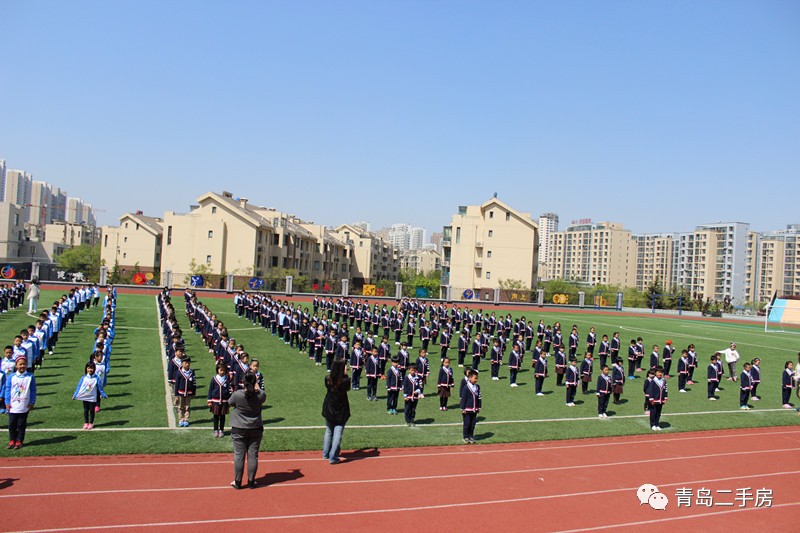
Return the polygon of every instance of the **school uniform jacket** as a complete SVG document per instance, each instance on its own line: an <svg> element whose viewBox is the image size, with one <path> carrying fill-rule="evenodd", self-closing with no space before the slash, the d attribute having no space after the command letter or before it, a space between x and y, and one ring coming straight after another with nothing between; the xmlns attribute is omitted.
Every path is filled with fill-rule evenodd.
<svg viewBox="0 0 800 533"><path fill-rule="evenodd" d="M482 346L480 341L478 340L477 340L472 343L472 354L473 358L476 357L480 357L482 353Z"/></svg>
<svg viewBox="0 0 800 533"><path fill-rule="evenodd" d="M555 353L555 364L556 370L563 370L567 365L567 361L566 356L563 351L559 350Z"/></svg>
<svg viewBox="0 0 800 533"><path fill-rule="evenodd" d="M521 355L517 350L513 350L510 355L508 365L510 369L519 369L521 365Z"/></svg>
<svg viewBox="0 0 800 533"><path fill-rule="evenodd" d="M752 365L750 372L751 382L754 385L758 385L761 381L760 377L761 375L760 368L755 365Z"/></svg>
<svg viewBox="0 0 800 533"><path fill-rule="evenodd" d="M352 370L360 369L364 364L364 358L362 350L359 348L353 348L350 358L350 365Z"/></svg>
<svg viewBox="0 0 800 533"><path fill-rule="evenodd" d="M617 357L621 347L620 341L618 338L614 337L611 339L610 346L610 354L611 356L616 358Z"/></svg>
<svg viewBox="0 0 800 533"><path fill-rule="evenodd" d="M612 368L612 374L611 372L612 380L612 384L617 385L624 386L625 380L625 371L622 367L615 364Z"/></svg>
<svg viewBox="0 0 800 533"><path fill-rule="evenodd" d="M580 371L582 378L591 380L592 372L593 369L592 362L589 358L584 358L582 362L581 361Z"/></svg>
<svg viewBox="0 0 800 533"><path fill-rule="evenodd" d="M654 378L648 385L648 399L651 404L663 404L667 402L668 396L667 383L666 379L662 379L662 383L660 386Z"/></svg>
<svg viewBox="0 0 800 533"><path fill-rule="evenodd" d="M185 370L181 368L175 375L175 379L174 394L177 396L191 397L195 395L196 389L196 380L194 370L191 369Z"/></svg>
<svg viewBox="0 0 800 533"><path fill-rule="evenodd" d="M596 390L598 395L606 395L611 393L612 381L610 377L606 375L600 374L597 381Z"/></svg>
<svg viewBox="0 0 800 533"><path fill-rule="evenodd" d="M439 387L447 387L452 388L454 385L454 380L453 371L451 367L440 367L440 369L437 382Z"/></svg>
<svg viewBox="0 0 800 533"><path fill-rule="evenodd" d="M795 382L794 372L790 369L786 368L782 375L782 387L791 389L794 388Z"/></svg>
<svg viewBox="0 0 800 533"><path fill-rule="evenodd" d="M542 378L546 377L547 371L547 363L545 357L541 357L536 359L535 363L534 372L535 377L542 377Z"/></svg>
<svg viewBox="0 0 800 533"><path fill-rule="evenodd" d="M403 383L403 397L416 399L422 392L420 388L421 384L421 379L419 375L413 375L413 377L410 373L405 376Z"/></svg>
<svg viewBox="0 0 800 533"><path fill-rule="evenodd" d="M379 361L377 357L371 354L366 360L365 366L366 374L367 378L377 378L379 374Z"/></svg>
<svg viewBox="0 0 800 533"><path fill-rule="evenodd" d="M707 381L710 382L719 383L720 379L720 375L717 366L714 364L709 364L707 371Z"/></svg>
<svg viewBox="0 0 800 533"><path fill-rule="evenodd" d="M669 346L665 346L662 352L662 358L663 362L670 361L672 360L672 355L674 350L670 347Z"/></svg>
<svg viewBox="0 0 800 533"><path fill-rule="evenodd" d="M217 373L210 381L208 392L207 399L213 403L226 404L232 393L232 387L230 381L226 375L221 376Z"/></svg>
<svg viewBox="0 0 800 533"><path fill-rule="evenodd" d="M597 340L597 337L595 333L590 332L587 336L586 342L587 344L587 348L592 349L593 349L596 344Z"/></svg>
<svg viewBox="0 0 800 533"><path fill-rule="evenodd" d="M565 379L566 385L571 386L577 386L579 378L579 369L575 366L569 365L566 370Z"/></svg>
<svg viewBox="0 0 800 533"><path fill-rule="evenodd" d="M398 356L400 360L398 366L399 370L403 370L407 368L410 362L410 357L409 352L401 348L398 352Z"/></svg>
<svg viewBox="0 0 800 533"><path fill-rule="evenodd" d="M740 376L740 389L743 391L748 391L752 389L751 376L749 372L743 371Z"/></svg>
<svg viewBox="0 0 800 533"><path fill-rule="evenodd" d="M501 364L502 360L502 353L499 345L492 348L491 359L491 363L495 365L497 365Z"/></svg>
<svg viewBox="0 0 800 533"><path fill-rule="evenodd" d="M680 374L684 374L688 375L689 373L689 361L687 358L681 357L678 362L678 373Z"/></svg>
<svg viewBox="0 0 800 533"><path fill-rule="evenodd" d="M608 342L606 341L601 341L599 348L598 353L601 356L608 356L610 353L610 346Z"/></svg>
<svg viewBox="0 0 800 533"><path fill-rule="evenodd" d="M480 388L480 385L471 383L467 381L462 391L460 406L462 411L471 412L479 412L482 406L482 400Z"/></svg>
<svg viewBox="0 0 800 533"><path fill-rule="evenodd" d="M430 361L426 358L418 357L416 360L417 371L417 375L421 377L427 377L430 373Z"/></svg>
<svg viewBox="0 0 800 533"><path fill-rule="evenodd" d="M659 356L658 352L654 351L653 351L650 356L650 367L653 368L659 365Z"/></svg>
<svg viewBox="0 0 800 533"><path fill-rule="evenodd" d="M391 358L390 348L388 344L382 342L378 348L379 353L378 354L378 360L387 360Z"/></svg>
<svg viewBox="0 0 800 533"><path fill-rule="evenodd" d="M93 374L92 375L86 374L78 381L77 386L73 395L73 400L95 402L97 401L97 392L99 391L101 397L106 399L106 395L103 389L101 378Z"/></svg>
<svg viewBox="0 0 800 533"><path fill-rule="evenodd" d="M387 370L386 377L386 386L387 390L394 391L399 390L402 386L400 369L393 365Z"/></svg>

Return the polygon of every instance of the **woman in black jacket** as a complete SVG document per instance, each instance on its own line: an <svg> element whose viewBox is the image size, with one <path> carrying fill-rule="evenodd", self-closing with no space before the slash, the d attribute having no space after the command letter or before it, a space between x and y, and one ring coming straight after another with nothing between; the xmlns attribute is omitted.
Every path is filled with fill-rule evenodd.
<svg viewBox="0 0 800 533"><path fill-rule="evenodd" d="M233 393L228 401L229 405L235 408L231 420L231 434L234 451L234 481L230 484L236 489L241 489L245 458L247 454L248 472L248 486L251 490L257 486L255 478L258 466L258 453L263 434L262 408L266 398L265 391L260 388L256 376L253 372L247 372L243 378L244 388Z"/></svg>
<svg viewBox="0 0 800 533"><path fill-rule="evenodd" d="M346 374L345 361L337 358L333 363L330 374L326 376L325 381L327 392L323 405L322 414L326 421L326 428L323 446L323 458L329 460L330 464L336 464L340 462L339 454L344 427L350 416L350 409L347 394L350 389L351 383L349 378Z"/></svg>

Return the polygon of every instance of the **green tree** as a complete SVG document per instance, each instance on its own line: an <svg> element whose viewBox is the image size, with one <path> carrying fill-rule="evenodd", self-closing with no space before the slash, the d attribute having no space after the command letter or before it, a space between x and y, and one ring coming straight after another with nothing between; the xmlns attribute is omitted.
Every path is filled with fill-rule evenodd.
<svg viewBox="0 0 800 533"><path fill-rule="evenodd" d="M212 270L209 264L203 263L197 263L193 257L190 262L189 267L190 273L185 276L183 282L185 286L190 286L191 277L197 275L203 276L205 278L214 272Z"/></svg>
<svg viewBox="0 0 800 533"><path fill-rule="evenodd" d="M62 254L58 256L56 260L59 267L71 272L81 272L86 280L92 282L97 282L99 278L99 272L101 264L100 251L100 244L92 246L88 245L83 245L66 250Z"/></svg>
<svg viewBox="0 0 800 533"><path fill-rule="evenodd" d="M659 277L655 277L657 278L646 287L645 294L646 300L651 307L655 307L657 309L664 309L664 290Z"/></svg>
<svg viewBox="0 0 800 533"><path fill-rule="evenodd" d="M512 290L527 291L531 289L526 285L524 281L515 279L501 279L498 283L500 289L505 290Z"/></svg>

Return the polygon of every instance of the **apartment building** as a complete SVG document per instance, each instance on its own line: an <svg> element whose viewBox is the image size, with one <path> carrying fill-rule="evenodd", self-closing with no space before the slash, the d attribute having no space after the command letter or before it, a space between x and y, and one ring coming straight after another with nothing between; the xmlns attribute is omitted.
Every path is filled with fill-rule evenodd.
<svg viewBox="0 0 800 533"><path fill-rule="evenodd" d="M547 268L550 258L549 247L550 249L550 235L558 230L559 218L557 214L553 213L540 214L538 225L539 229L539 275L541 280L547 280Z"/></svg>
<svg viewBox="0 0 800 533"><path fill-rule="evenodd" d="M538 226L528 213L520 212L494 197L480 205L460 206L457 214L452 216L450 224L443 228L442 285L460 289L498 289L500 280L519 280L532 289L537 284L539 239Z"/></svg>
<svg viewBox="0 0 800 533"><path fill-rule="evenodd" d="M381 280L398 280L399 255L396 249L388 241L376 234L350 224L342 224L331 231L339 239L352 247L352 263L350 275L354 288L359 288L366 284L373 284Z"/></svg>
<svg viewBox="0 0 800 533"><path fill-rule="evenodd" d="M432 272L441 270L441 254L431 247L429 248L414 250L408 250L400 253L399 260L401 269L411 269L418 273L425 274Z"/></svg>
<svg viewBox="0 0 800 533"><path fill-rule="evenodd" d="M740 222L718 223L697 226L694 232L678 234L677 256L675 262L677 269L677 285L688 290L693 297L708 298L721 302L727 299L735 305L741 305L747 300L746 287L746 279L747 249L749 224Z"/></svg>
<svg viewBox="0 0 800 533"><path fill-rule="evenodd" d="M117 263L121 270L130 271L136 264L141 272L158 272L161 267L161 258L163 230L163 219L144 215L140 210L134 213L126 213L119 218L120 226L103 226L100 230L100 239L101 261L111 270Z"/></svg>
<svg viewBox="0 0 800 533"><path fill-rule="evenodd" d="M673 247L674 235L666 232L665 234L642 234L633 236L635 247L635 286L639 291L643 291L656 280L660 282L663 289L667 294L673 291Z"/></svg>
<svg viewBox="0 0 800 533"><path fill-rule="evenodd" d="M789 295L800 296L800 224L791 224L784 230L759 234L751 232L748 236L748 250L752 246L753 258L748 264L747 279L753 281L749 284L748 299L758 302L768 302L776 291L780 297Z"/></svg>
<svg viewBox="0 0 800 533"><path fill-rule="evenodd" d="M612 222L593 223L586 219L572 224L564 230L552 233L550 240L550 258L548 268L548 279L567 279L588 283L592 285L603 284L618 285L624 287L634 287L636 282L636 245L629 230L624 229L621 224Z"/></svg>

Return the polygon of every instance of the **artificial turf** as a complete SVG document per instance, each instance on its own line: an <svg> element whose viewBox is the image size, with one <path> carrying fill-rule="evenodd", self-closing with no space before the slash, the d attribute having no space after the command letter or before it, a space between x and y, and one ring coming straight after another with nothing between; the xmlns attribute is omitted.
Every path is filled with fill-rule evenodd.
<svg viewBox="0 0 800 533"><path fill-rule="evenodd" d="M44 367L36 371L38 394L36 409L30 414L26 446L20 451L1 450L0 456L33 455L157 453L231 451L230 438L214 439L211 429L212 418L204 402L208 381L213 374L214 361L183 315L183 292L175 290L173 300L198 380L198 398L193 402L190 428L167 429L168 422L155 296L120 294L116 318L117 331L110 362L107 390L109 397L103 404L92 431L82 431L82 406L70 399L92 347L93 331L101 319L99 307L85 311L62 333L55 353L46 357ZM646 365L651 346L671 339L677 348L672 369L677 372L677 356L690 343L696 344L699 362L694 384L686 394L678 394L676 377L669 380L670 400L664 409L662 425L668 432L799 424L796 411L780 409L780 377L786 360L796 361L800 338L792 334L765 333L761 325L619 314L581 314L528 309L519 313L535 323L542 317L548 325L559 320L566 335L577 324L582 343L590 326L595 326L599 337L620 330L624 355L631 337L643 336ZM622 405L609 405L610 419L598 420L596 395L578 393L575 408L565 406L563 387L556 387L552 359L543 397L534 396L530 355L526 353L524 370L518 376L519 388L509 388L507 367L500 368L501 381L488 380L488 361L481 362L483 406L475 433L479 442L493 443L622 435L650 433L648 418L643 413L642 379L626 382ZM203 302L225 322L230 334L261 362L267 385L266 429L262 450L315 450L321 445L325 366L316 367L306 354L293 350L276 337L235 314L231 298L208 298ZM343 444L350 449L455 444L460 442L461 422L457 394L449 400L450 410L442 413L434 389L439 366L438 348L429 355L432 365L426 398L419 402L416 428L406 428L401 415L388 415L385 406L385 385L379 383L379 402L367 402L364 376L361 390L349 393L352 413ZM762 401L750 403L754 410L739 412L739 384L723 380L718 402L707 401L705 376L709 355L726 347L735 340L743 361L761 357L762 381L759 391ZM10 344L15 333L34 321L20 309L0 315L0 342ZM60 293L45 290L39 302L54 300ZM457 380L461 379L461 369L455 368Z"/></svg>

